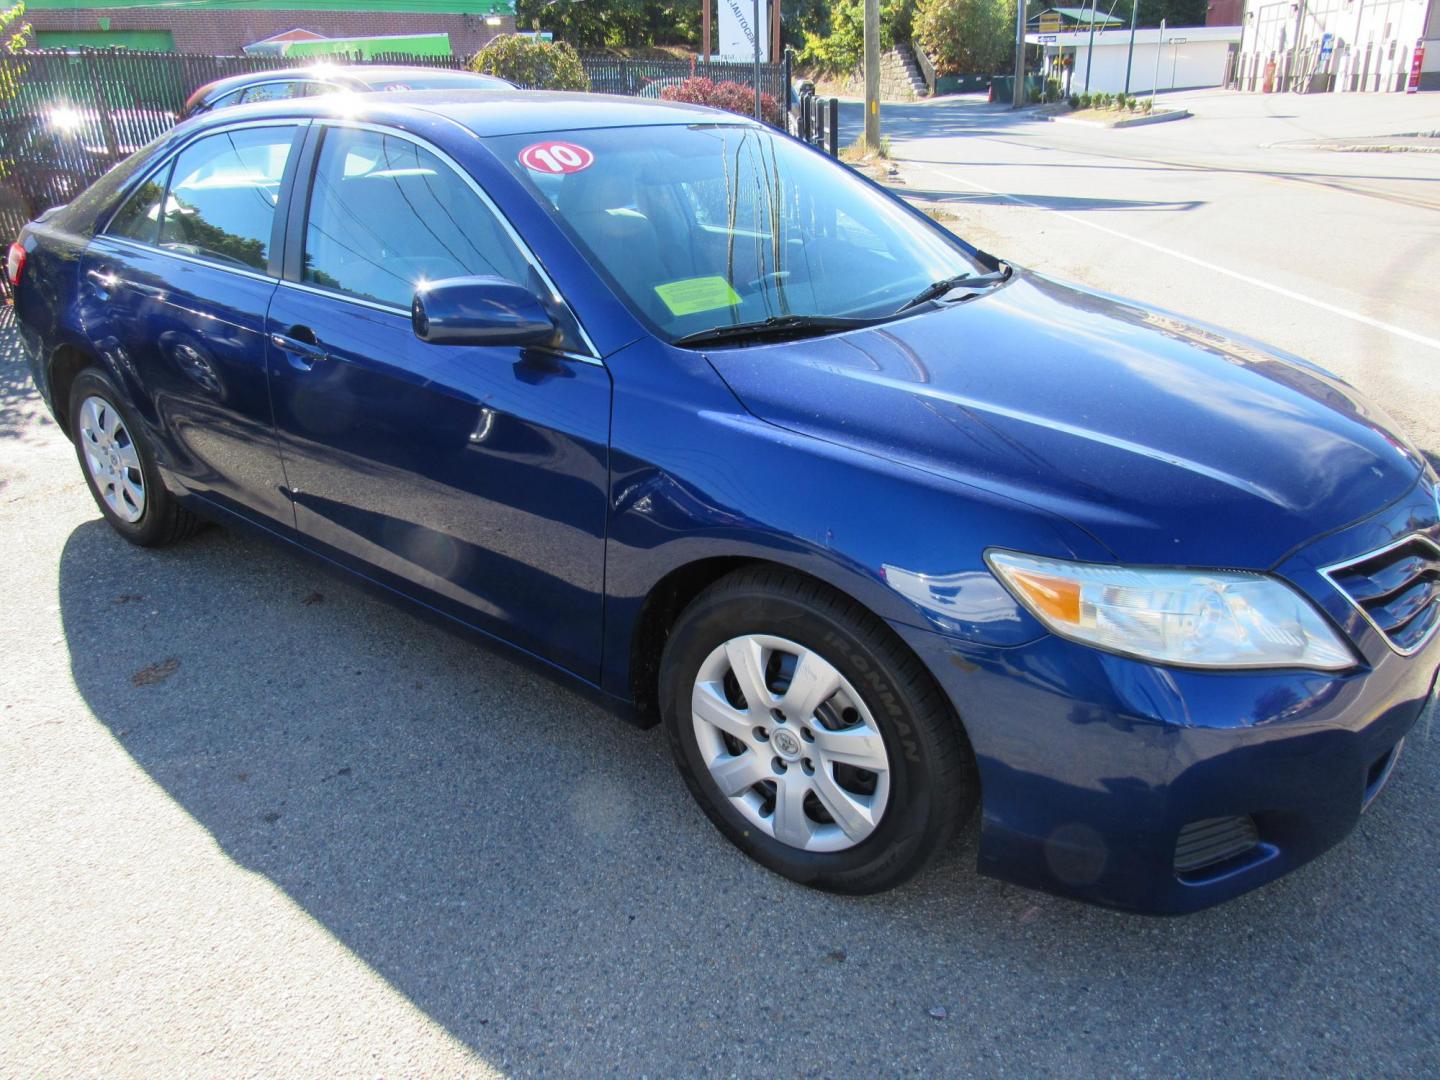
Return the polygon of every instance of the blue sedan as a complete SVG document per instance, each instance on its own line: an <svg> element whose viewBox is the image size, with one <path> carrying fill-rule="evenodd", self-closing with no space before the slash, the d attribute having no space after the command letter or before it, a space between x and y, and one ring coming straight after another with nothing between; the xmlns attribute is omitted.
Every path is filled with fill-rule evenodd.
<svg viewBox="0 0 1440 1080"><path fill-rule="evenodd" d="M922 869L979 808L979 870L1006 880L1120 908L1176 914L1220 902L1282 875L1343 839L1384 784L1431 692L1440 655L1440 513L1434 472L1378 411L1337 378L1297 358L1164 312L1047 279L972 248L853 172L771 129L707 108L579 95L440 90L240 106L190 120L24 230L7 262L33 380L71 440L99 510L122 537L141 546L173 543L209 519L256 529L445 620L518 650L644 724L662 724L685 782L720 832L764 866L797 881L849 894L888 889Z"/></svg>

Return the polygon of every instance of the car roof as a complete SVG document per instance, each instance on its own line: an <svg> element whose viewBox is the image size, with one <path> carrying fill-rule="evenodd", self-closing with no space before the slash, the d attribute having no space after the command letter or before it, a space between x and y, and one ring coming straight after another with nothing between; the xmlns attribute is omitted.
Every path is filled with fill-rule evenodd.
<svg viewBox="0 0 1440 1080"><path fill-rule="evenodd" d="M457 83L490 81L504 83L501 79L476 72L438 67L414 65L354 65L330 64L318 61L308 65L243 73L218 79L201 87L207 100L239 88L265 82L301 79L368 85L411 79L444 77Z"/></svg>
<svg viewBox="0 0 1440 1080"><path fill-rule="evenodd" d="M438 89L434 90L388 91L364 98L358 108L380 122L410 111L448 118L482 137L594 128L728 123L754 126L755 120L732 113L693 104L601 94L503 89L489 90ZM213 123L234 122L249 118L278 117L323 117L335 115L357 120L357 100L325 96L239 106L206 115Z"/></svg>

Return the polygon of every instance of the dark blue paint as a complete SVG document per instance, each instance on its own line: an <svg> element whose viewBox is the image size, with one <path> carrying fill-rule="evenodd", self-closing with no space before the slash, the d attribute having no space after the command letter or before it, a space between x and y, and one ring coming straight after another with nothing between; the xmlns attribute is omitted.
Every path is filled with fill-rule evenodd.
<svg viewBox="0 0 1440 1080"><path fill-rule="evenodd" d="M705 560L766 560L825 580L885 619L925 663L956 706L977 753L983 791L980 869L1001 878L1118 907L1178 913L1216 903L1285 873L1343 837L1377 787L1369 773L1411 728L1432 688L1440 640L1410 658L1394 654L1319 571L1419 530L1440 538L1433 477L1385 420L1341 382L1299 360L1165 313L1025 274L979 298L874 328L806 341L701 354L664 345L637 322L485 145L483 136L594 125L734 121L688 107L572 96L412 93L377 98L364 118L415 134L453 158L486 190L554 279L603 361L521 345L437 346L416 339L407 314L91 237L139 174L115 177L26 232L29 264L16 303L36 385L51 400L56 349L75 346L111 370L150 429L168 485L201 510L224 509L469 627L513 644L618 701L646 695L633 645L659 584ZM993 578L981 557L989 546L1082 560L1272 570L1300 588L1347 634L1364 661L1348 672L1223 672L1167 669L1051 637ZM1247 862L1182 880L1171 870L1175 835L1187 821L1253 813L1265 842ZM334 104L319 100L234 109L182 125L158 153L211 126L252 117L325 117Z"/></svg>

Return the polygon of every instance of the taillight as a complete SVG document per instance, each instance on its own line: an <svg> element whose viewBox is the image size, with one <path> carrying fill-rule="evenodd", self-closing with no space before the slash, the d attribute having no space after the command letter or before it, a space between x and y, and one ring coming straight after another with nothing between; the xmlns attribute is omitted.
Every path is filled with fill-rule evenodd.
<svg viewBox="0 0 1440 1080"><path fill-rule="evenodd" d="M27 253L21 243L17 241L9 247L6 263L6 276L12 286L18 285L26 265Z"/></svg>

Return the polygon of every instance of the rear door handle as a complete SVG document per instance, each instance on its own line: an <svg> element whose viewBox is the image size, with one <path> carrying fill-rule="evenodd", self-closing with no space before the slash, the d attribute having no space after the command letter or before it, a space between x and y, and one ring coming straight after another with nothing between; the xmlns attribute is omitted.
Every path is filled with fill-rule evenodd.
<svg viewBox="0 0 1440 1080"><path fill-rule="evenodd" d="M109 295L120 283L118 278L112 271L91 268L86 271L86 277L94 287L97 294L101 299L106 299Z"/></svg>
<svg viewBox="0 0 1440 1080"><path fill-rule="evenodd" d="M292 335L297 328L292 328L292 334L271 333L270 338L271 344L285 355L288 362L294 367L303 371L311 370L314 364L329 357L327 351L316 342L308 342Z"/></svg>

